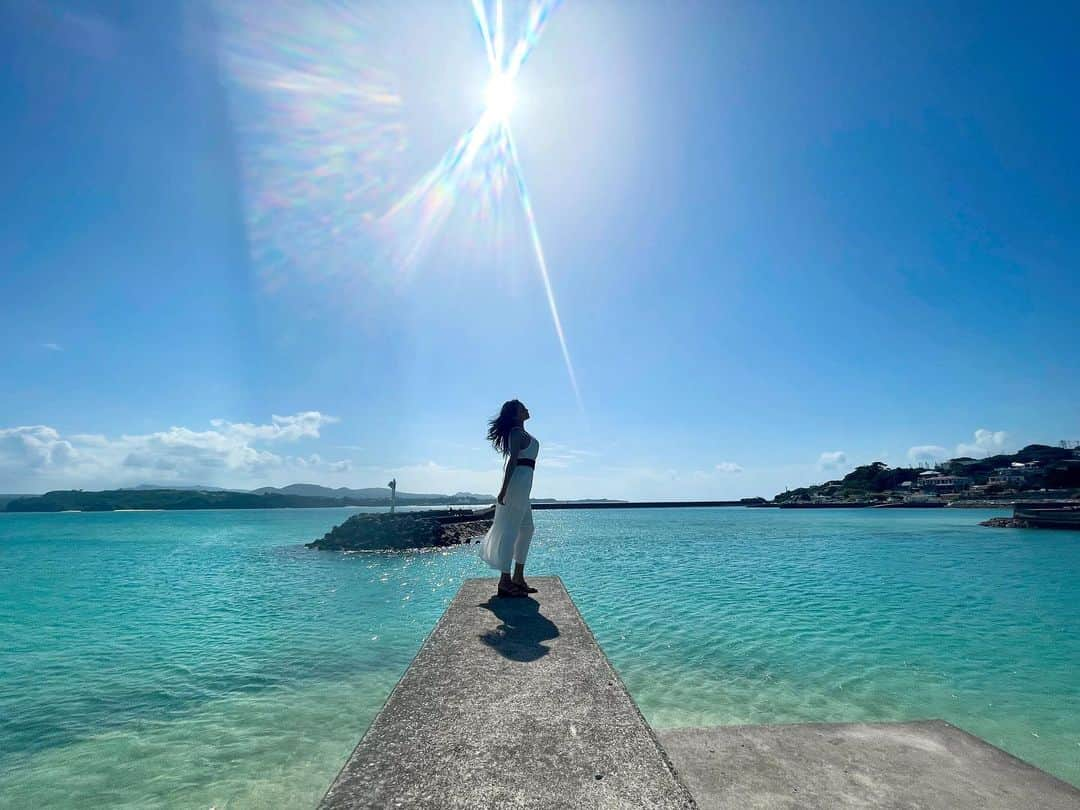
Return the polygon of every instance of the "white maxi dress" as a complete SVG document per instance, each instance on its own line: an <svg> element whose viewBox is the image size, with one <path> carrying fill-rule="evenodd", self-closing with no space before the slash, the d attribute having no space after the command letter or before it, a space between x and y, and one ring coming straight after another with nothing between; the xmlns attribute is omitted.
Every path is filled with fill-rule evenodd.
<svg viewBox="0 0 1080 810"><path fill-rule="evenodd" d="M532 467L519 464L515 466L508 484L503 504L496 503L493 524L483 539L480 548L480 557L492 567L502 572L510 572L512 562L525 563L534 530L530 498L534 471ZM529 442L519 453L519 458L536 460L540 443L530 435Z"/></svg>

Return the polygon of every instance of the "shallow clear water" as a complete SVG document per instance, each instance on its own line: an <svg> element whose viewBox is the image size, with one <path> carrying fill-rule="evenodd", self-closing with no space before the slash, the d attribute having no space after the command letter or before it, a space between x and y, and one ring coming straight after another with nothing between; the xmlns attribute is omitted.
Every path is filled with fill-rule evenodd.
<svg viewBox="0 0 1080 810"><path fill-rule="evenodd" d="M309 807L315 804L464 578L489 574L467 547L444 552L345 555L304 550L303 545L346 517L347 511L301 510L0 515L0 807ZM654 726L944 718L1075 784L1080 784L1080 532L997 530L977 526L989 513L970 510L821 511L689 509L537 512L532 572L559 574L647 718Z"/></svg>

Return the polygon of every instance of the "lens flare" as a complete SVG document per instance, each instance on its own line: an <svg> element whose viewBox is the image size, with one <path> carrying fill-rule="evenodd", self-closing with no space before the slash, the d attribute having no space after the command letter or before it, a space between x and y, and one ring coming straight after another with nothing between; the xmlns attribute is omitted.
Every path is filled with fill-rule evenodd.
<svg viewBox="0 0 1080 810"><path fill-rule="evenodd" d="M506 128L505 134L510 153L511 163L517 183L522 205L529 227L531 240L544 286L549 308L571 384L580 407L581 403L580 393L549 277L547 265L530 199L517 156L516 148L511 132Z"/></svg>
<svg viewBox="0 0 1080 810"><path fill-rule="evenodd" d="M495 205L507 181L516 189L567 373L579 407L584 410L579 388L560 316L536 219L509 124L509 118L514 102L514 81L537 42L559 0L531 0L520 35L510 43L507 39L503 1L495 0L492 11L484 0L472 0L473 15L482 38L491 72L485 94L485 108L480 118L448 151L440 162L387 211L382 221L388 224L401 219L412 221L412 236L400 240L405 252L400 257L405 266L414 263L447 218L462 191L474 190L478 177L485 184L484 192L495 196Z"/></svg>
<svg viewBox="0 0 1080 810"><path fill-rule="evenodd" d="M485 106L489 115L500 120L506 120L512 111L515 99L514 88L512 82L504 76L497 75L492 77L488 83L485 93Z"/></svg>
<svg viewBox="0 0 1080 810"><path fill-rule="evenodd" d="M521 0L511 22L501 0L469 0L490 69L482 109L476 122L458 138L434 167L409 186L398 177L407 142L401 116L403 101L393 74L377 69L399 45L377 20L383 6L320 0L302 4L286 0L267 0L256 7L245 0L213 0L220 27L217 39L229 89L229 109L242 174L248 250L267 288L283 288L294 274L305 282L332 281L335 290L385 283L404 283L456 208L465 209L470 223L493 224L499 235L520 209L568 377L579 407L584 410L534 210L509 124L515 100L515 81L561 0ZM393 273L378 272L389 264Z"/></svg>
<svg viewBox="0 0 1080 810"><path fill-rule="evenodd" d="M281 291L296 277L306 286L325 284L340 292L342 287L361 290L370 282L383 283L385 278L370 271L381 248L371 226L374 215L399 195L402 184L396 166L406 147L406 133L401 121L402 101L394 74L380 68L383 45L372 32L379 30L378 19L364 8L337 3L295 3L288 0L269 0L256 6L244 0L215 0L217 46L228 93L228 110L239 167L248 252L265 290Z"/></svg>

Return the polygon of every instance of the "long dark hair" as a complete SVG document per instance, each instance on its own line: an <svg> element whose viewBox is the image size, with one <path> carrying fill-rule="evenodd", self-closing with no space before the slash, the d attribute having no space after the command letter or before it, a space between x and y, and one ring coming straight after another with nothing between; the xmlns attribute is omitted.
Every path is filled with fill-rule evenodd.
<svg viewBox="0 0 1080 810"><path fill-rule="evenodd" d="M504 456L510 455L510 433L513 427L517 426L519 410L523 405L518 399L512 399L503 404L498 415L489 421L489 427L487 433L487 438L496 450Z"/></svg>

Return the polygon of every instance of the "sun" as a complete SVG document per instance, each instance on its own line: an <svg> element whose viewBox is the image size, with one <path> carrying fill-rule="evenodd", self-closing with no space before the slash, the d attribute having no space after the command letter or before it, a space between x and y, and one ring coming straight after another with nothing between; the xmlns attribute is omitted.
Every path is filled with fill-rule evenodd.
<svg viewBox="0 0 1080 810"><path fill-rule="evenodd" d="M488 82L485 92L485 104L488 115L500 120L504 120L508 118L514 106L515 96L513 84L510 78L504 75L494 75Z"/></svg>

